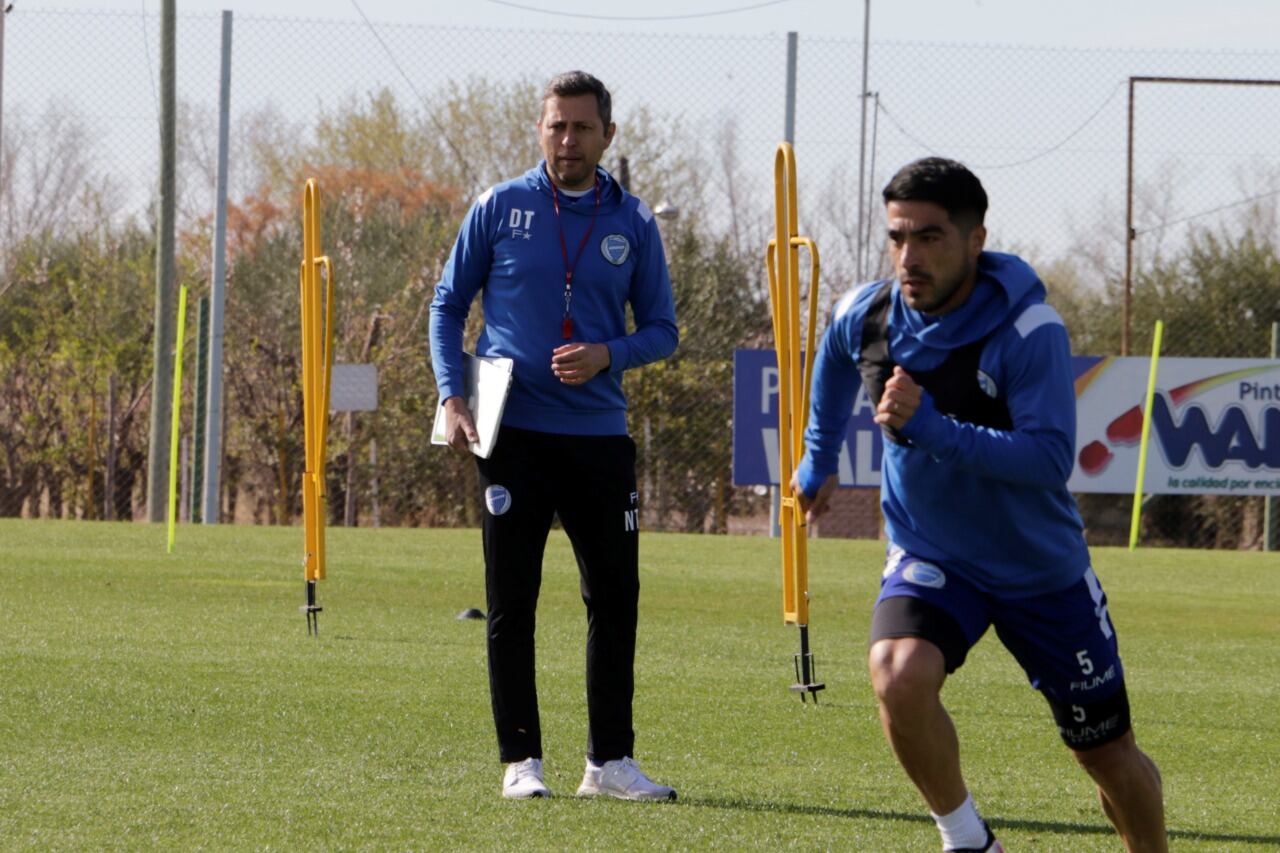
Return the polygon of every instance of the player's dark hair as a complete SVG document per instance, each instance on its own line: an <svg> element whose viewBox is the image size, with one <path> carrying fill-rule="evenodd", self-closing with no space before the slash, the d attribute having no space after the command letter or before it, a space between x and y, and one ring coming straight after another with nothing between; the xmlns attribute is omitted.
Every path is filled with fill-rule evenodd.
<svg viewBox="0 0 1280 853"><path fill-rule="evenodd" d="M982 224L988 204L987 196L978 178L959 162L939 157L928 157L911 162L898 171L884 188L883 197L886 204L893 201L924 201L934 203L946 210L951 221L961 230L967 232L976 226Z"/></svg>
<svg viewBox="0 0 1280 853"><path fill-rule="evenodd" d="M544 109L546 100L552 97L570 97L582 95L594 95L597 101L598 111L603 127L606 131L611 122L611 95L602 82L587 72L576 70L560 74L550 80L543 93L542 102Z"/></svg>

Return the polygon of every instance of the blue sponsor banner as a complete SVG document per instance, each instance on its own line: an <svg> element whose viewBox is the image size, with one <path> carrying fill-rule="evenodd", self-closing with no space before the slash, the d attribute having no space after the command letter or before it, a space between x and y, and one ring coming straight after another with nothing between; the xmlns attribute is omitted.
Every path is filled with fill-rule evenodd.
<svg viewBox="0 0 1280 853"><path fill-rule="evenodd" d="M1169 358L1161 359L1153 403L1150 443L1143 489L1144 493L1280 495L1280 361L1255 359ZM1077 403L1076 460L1067 488L1076 493L1132 493L1135 486L1145 396L1150 364L1146 357L1073 357ZM736 350L734 358L733 483L737 485L777 485L779 476L778 376L773 350ZM839 481L842 486L879 487L883 439L866 392L860 386L839 456Z"/></svg>
<svg viewBox="0 0 1280 853"><path fill-rule="evenodd" d="M779 469L778 374L774 350L738 349L734 355L733 479L734 485L779 485ZM880 483L880 464L883 448L883 439L879 426L873 422L874 410L864 389L860 387L840 452L839 485L851 487L878 487Z"/></svg>

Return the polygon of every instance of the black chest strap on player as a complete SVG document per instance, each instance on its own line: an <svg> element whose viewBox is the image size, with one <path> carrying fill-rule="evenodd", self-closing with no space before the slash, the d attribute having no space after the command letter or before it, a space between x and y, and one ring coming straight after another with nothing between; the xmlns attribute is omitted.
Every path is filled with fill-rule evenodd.
<svg viewBox="0 0 1280 853"><path fill-rule="evenodd" d="M1006 401L999 396L990 396L981 386L979 379L981 355L994 332L982 338L952 350L941 364L930 370L906 370L914 381L930 394L936 409L941 413L960 421L1002 430L1012 430L1012 421ZM890 351L888 329L892 306L893 280L888 280L882 285L872 299L862 325L861 344L857 362L859 371L873 406L877 405L896 364ZM895 429L883 425L882 429L887 439L901 445L910 445L909 441Z"/></svg>

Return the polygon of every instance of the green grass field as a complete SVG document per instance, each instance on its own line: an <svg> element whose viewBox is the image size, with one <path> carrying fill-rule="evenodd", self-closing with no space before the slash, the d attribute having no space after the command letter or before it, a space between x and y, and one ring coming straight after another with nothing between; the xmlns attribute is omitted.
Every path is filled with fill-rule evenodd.
<svg viewBox="0 0 1280 853"><path fill-rule="evenodd" d="M482 622L455 619L463 608L484 606L479 534L468 530L331 530L318 640L304 633L301 528L181 527L175 554L166 556L161 525L4 521L0 523L0 849L811 849L885 851L937 851L937 832L881 736L864 664L866 634L882 551L876 542L814 540L811 554L812 642L826 690L815 708L788 691L798 633L781 622L776 540L644 534L636 708L637 758L652 775L680 789L674 805L579 801L571 796L581 776L585 737L584 616L568 542L558 531L550 539L539 614L538 669L549 786L560 796L544 801L504 802L488 703ZM1120 635L1139 742L1162 767L1173 850L1215 851L1280 849L1280 556L1248 553L1099 549L1094 555ZM987 636L944 692L960 733L967 777L978 803L1010 851L1119 851L1085 777L1060 744L1046 706L994 638Z"/></svg>

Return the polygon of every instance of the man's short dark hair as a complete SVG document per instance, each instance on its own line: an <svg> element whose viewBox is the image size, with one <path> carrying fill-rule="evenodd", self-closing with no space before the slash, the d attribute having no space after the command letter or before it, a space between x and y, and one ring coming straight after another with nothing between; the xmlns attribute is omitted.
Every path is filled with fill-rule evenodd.
<svg viewBox="0 0 1280 853"><path fill-rule="evenodd" d="M611 122L611 95L602 82L587 72L576 70L560 74L550 80L543 94L542 103L544 107L547 100L552 97L570 97L582 95L594 95L597 102L598 112L602 122L603 129L607 130Z"/></svg>
<svg viewBox="0 0 1280 853"><path fill-rule="evenodd" d="M946 210L950 219L957 227L966 232L983 222L988 203L987 196L978 178L962 164L956 161L938 157L928 157L911 162L898 171L884 188L883 197L886 204L893 201L922 201L934 203Z"/></svg>

